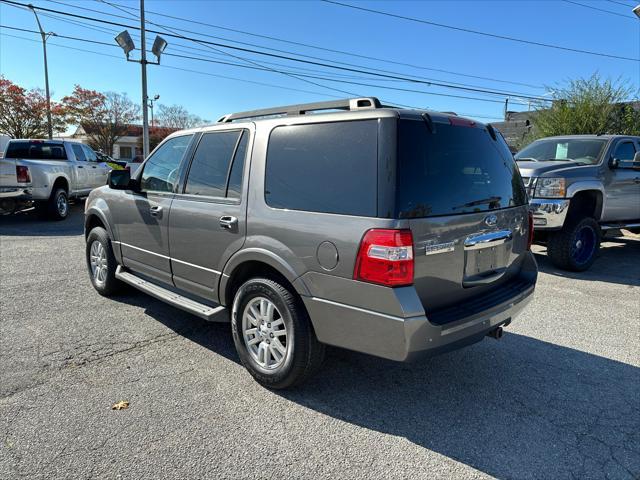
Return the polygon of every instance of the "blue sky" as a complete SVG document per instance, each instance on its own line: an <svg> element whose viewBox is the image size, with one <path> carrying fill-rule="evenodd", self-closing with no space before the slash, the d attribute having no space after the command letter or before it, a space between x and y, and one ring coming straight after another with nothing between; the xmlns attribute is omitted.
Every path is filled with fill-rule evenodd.
<svg viewBox="0 0 640 480"><path fill-rule="evenodd" d="M626 79L640 89L640 63L539 47L440 28L315 1L198 1L146 0L147 19L171 27L224 38L221 43L245 42L268 48L317 57L354 68L387 70L395 74L512 93L510 109L527 110L527 105L518 105L517 94L540 96L545 93L544 85L555 86L571 78L590 76L595 70L605 77ZM563 1L396 1L356 2L343 0L359 6L480 31L638 59L640 55L640 20L630 13L635 0L575 0L582 5ZM196 115L212 120L228 112L285 104L343 97L349 95L277 73L167 56L160 67L148 66L149 95L160 94L160 104L181 104ZM169 43L166 53L195 56L252 66L261 66L328 78L344 75L343 80L417 90L425 93L399 91L307 78L312 82L361 95L374 95L388 102L461 113L487 122L502 117L504 97L374 77L228 50L234 57L187 40L165 37ZM54 100L70 93L76 83L95 90L124 92L140 103L140 65L126 62L118 48L51 37L48 50L50 83ZM2 28L0 39L0 74L25 87L43 87L42 49L37 35ZM110 43L121 28L115 26L74 24L49 16L40 16L46 31ZM136 21L113 17L126 13L98 1L54 1L32 0L34 5L132 24ZM168 18L151 12L187 18L218 26L423 67L418 68L329 52ZM31 12L0 4L0 24L29 29L37 28ZM495 102L431 95L426 93L450 94L489 99ZM112 1L128 8L138 8L139 2ZM103 55L64 48L59 45L98 52ZM436 70L444 70L483 78L474 78ZM149 34L149 46L155 35Z"/></svg>

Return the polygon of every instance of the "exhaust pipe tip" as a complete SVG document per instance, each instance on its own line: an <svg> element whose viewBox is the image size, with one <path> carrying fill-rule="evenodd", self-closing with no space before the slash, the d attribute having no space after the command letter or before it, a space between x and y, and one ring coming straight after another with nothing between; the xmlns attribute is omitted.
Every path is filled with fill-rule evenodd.
<svg viewBox="0 0 640 480"><path fill-rule="evenodd" d="M503 328L501 327L497 327L497 328L489 332L487 335L497 340L501 339L503 336Z"/></svg>

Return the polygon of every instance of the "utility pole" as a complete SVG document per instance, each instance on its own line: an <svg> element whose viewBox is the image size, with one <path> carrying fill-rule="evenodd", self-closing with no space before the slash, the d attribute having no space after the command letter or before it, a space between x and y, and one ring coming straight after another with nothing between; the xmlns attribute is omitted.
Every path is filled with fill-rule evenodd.
<svg viewBox="0 0 640 480"><path fill-rule="evenodd" d="M149 136L148 113L147 80L146 65L147 67L146 54L145 23L145 19L144 0L140 0L141 42L141 57L142 81L142 95L143 117L143 160L146 159L149 153Z"/></svg>
<svg viewBox="0 0 640 480"><path fill-rule="evenodd" d="M508 103L509 99L507 98L505 99L504 114L504 120L507 121Z"/></svg>
<svg viewBox="0 0 640 480"><path fill-rule="evenodd" d="M47 111L47 124L48 138L51 140L53 136L52 127L51 109L50 100L50 95L48 75L48 66L47 59L46 42L48 37L51 33L48 34L44 32L35 9L31 3L28 6L34 14L39 28L42 40L44 57L45 88L46 95Z"/></svg>

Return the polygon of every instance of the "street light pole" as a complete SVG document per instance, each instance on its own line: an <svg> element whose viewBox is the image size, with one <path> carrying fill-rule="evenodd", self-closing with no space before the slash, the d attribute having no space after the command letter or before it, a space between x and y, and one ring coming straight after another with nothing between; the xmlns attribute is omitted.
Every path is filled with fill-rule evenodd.
<svg viewBox="0 0 640 480"><path fill-rule="evenodd" d="M147 67L146 54L145 23L144 0L140 0L141 42L141 57L142 81L142 95L143 117L143 160L146 159L149 153L149 136L148 113L147 80L146 65Z"/></svg>
<svg viewBox="0 0 640 480"><path fill-rule="evenodd" d="M149 106L151 113L151 127L153 127L155 126L154 121L154 101L157 101L160 97L157 93L154 97L149 100Z"/></svg>
<svg viewBox="0 0 640 480"><path fill-rule="evenodd" d="M33 6L34 5L29 4L28 6L34 14L40 31L43 46L44 62L45 83L45 87L47 108L47 125L48 137L51 141L53 135L52 128L52 119L51 114L50 95L48 75L48 65L47 58L46 43L48 36L44 31L42 27L37 14Z"/></svg>

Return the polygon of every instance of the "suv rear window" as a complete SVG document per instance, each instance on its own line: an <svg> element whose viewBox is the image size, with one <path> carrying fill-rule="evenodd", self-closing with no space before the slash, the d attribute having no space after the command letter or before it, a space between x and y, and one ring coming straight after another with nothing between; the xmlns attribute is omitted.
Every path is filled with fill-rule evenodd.
<svg viewBox="0 0 640 480"><path fill-rule="evenodd" d="M270 206L276 208L362 216L375 216L377 212L377 120L296 125L276 127L271 133L267 155L265 179L265 201Z"/></svg>
<svg viewBox="0 0 640 480"><path fill-rule="evenodd" d="M499 136L497 140L493 140L486 128L450 125L442 123L435 123L435 132L431 133L424 122L413 120L400 120L398 131L398 166L396 196L396 215L400 218L410 218L459 214L486 211L526 204L526 194L516 165L507 147Z"/></svg>
<svg viewBox="0 0 640 480"><path fill-rule="evenodd" d="M41 141L11 141L9 144L5 153L5 158L15 158L36 160L43 159L66 160L67 157L63 143L57 143Z"/></svg>

